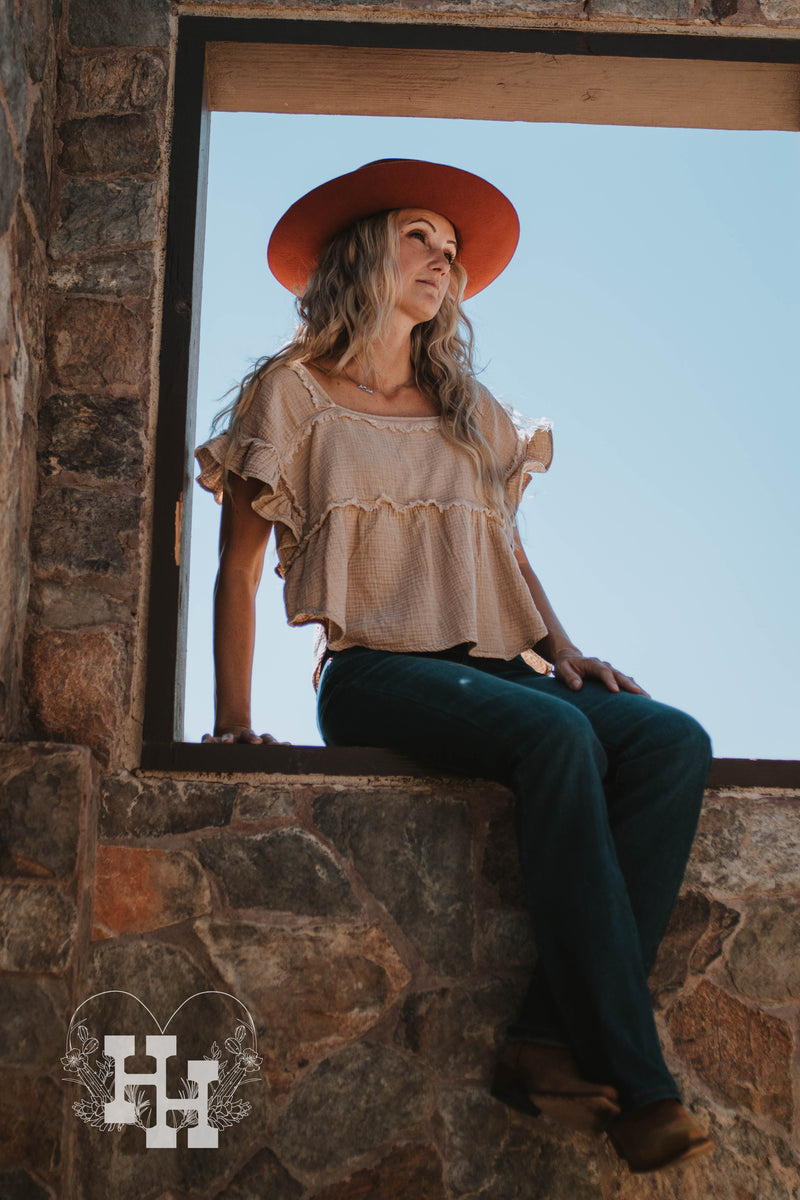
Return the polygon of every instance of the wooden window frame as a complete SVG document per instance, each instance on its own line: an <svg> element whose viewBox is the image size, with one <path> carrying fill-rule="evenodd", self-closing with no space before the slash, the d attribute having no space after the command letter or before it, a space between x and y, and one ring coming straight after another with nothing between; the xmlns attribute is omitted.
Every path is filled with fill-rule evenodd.
<svg viewBox="0 0 800 1200"><path fill-rule="evenodd" d="M188 564L199 328L210 111L223 110L356 113L761 129L800 129L800 38L717 33L657 34L460 26L446 16L440 24L180 17L178 34L160 364L151 575L142 769L177 772L397 776L430 776L432 771L386 751L365 748L202 746L175 740L183 722ZM715 759L708 786L800 788L800 761ZM380 67L383 99L377 98L364 68L372 60Z"/></svg>

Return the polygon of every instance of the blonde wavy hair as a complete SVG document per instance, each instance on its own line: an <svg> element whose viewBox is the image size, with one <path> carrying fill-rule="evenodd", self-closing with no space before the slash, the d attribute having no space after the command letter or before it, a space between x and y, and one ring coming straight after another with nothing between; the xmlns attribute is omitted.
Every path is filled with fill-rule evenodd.
<svg viewBox="0 0 800 1200"><path fill-rule="evenodd" d="M293 340L277 353L258 360L239 386L233 400L215 418L214 429L228 416L232 447L237 444L242 423L264 378L289 362L331 361L330 374L342 374L356 357L369 369L373 364L373 352L385 333L401 284L396 256L399 237L397 211L388 211L359 220L337 235L328 245L297 304L299 323ZM468 276L456 258L451 267L452 285L435 317L414 327L411 342L411 359L416 386L438 407L443 436L470 455L476 467L486 502L501 516L511 533L515 519L505 493L502 467L477 426L476 412L480 391L473 369L473 330L461 304ZM222 468L226 482L232 453L230 449Z"/></svg>

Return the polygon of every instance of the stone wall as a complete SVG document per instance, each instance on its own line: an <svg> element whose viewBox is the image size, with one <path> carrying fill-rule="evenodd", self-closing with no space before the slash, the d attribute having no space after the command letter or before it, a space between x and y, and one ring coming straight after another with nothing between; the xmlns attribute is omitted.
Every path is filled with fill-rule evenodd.
<svg viewBox="0 0 800 1200"><path fill-rule="evenodd" d="M0 377L0 670L0 737L18 737L21 724L20 672L29 576L28 532L36 493L36 431L38 400L43 371L47 277L45 252L49 223L56 68L55 27L59 5L46 0L4 0L0 5Z"/></svg>
<svg viewBox="0 0 800 1200"><path fill-rule="evenodd" d="M646 1179L631 1177L602 1138L567 1136L545 1120L530 1122L493 1102L487 1090L494 1054L534 957L514 852L510 794L498 786L454 780L196 779L96 774L86 748L50 746L6 747L0 762L8 804L0 899L8 921L0 950L0 1195L85 1200L173 1200L222 1196L245 1200L668 1200L793 1200L800 1195L800 1119L793 1068L800 1039L800 977L796 949L800 932L800 792L709 792L687 880L651 983L664 1045L687 1098L718 1143L714 1157L682 1173ZM261 1065L243 1092L253 1109L221 1132L217 1150L188 1150L181 1130L176 1150L146 1150L141 1128L107 1131L81 1122L71 1108L90 1094L77 1083L64 1083L60 1064L71 1014L80 1003L111 988L134 994L162 1023L184 1000L212 988L238 998L254 1016ZM198 996L173 1025L182 1052L193 1035L198 1058L227 1041L236 1020ZM117 1031L123 1011L127 1032L156 1032L132 1000L96 998L80 1014L90 1038Z"/></svg>
<svg viewBox="0 0 800 1200"><path fill-rule="evenodd" d="M68 10L60 48L52 222L48 247L50 291L48 311L47 371L38 426L40 493L31 533L33 572L25 663L30 726L33 733L90 745L102 760L135 755L141 718L140 664L144 632L142 596L147 574L147 530L160 288L159 265L166 202L165 149L169 108L169 31L166 6L155 16L147 5L113 6L73 3Z"/></svg>
<svg viewBox="0 0 800 1200"><path fill-rule="evenodd" d="M4 578L0 607L9 733L86 744L111 768L134 766L138 760L142 707L153 435L155 420L162 257L165 237L171 73L177 13L440 22L539 24L698 31L719 24L779 33L800 23L797 0L522 0L512 5L480 0L467 6L431 0L367 5L230 3L202 0L171 10L165 0L68 0L59 31L55 140L51 139L54 58L45 0L21 4L21 19L12 0L4 0L13 34L4 60L6 140L3 151L22 190L15 217L12 204L4 220L16 222L1 246L25 263L14 286L18 351L6 401L13 435L7 442L5 550L15 569ZM24 676L28 723L20 730L18 653L27 593L27 521L37 485L39 492L30 537L32 568ZM41 373L45 371L38 423L39 484L31 462ZM49 279L46 365L42 360L44 272ZM41 256L48 223L48 173L52 181L47 265Z"/></svg>
<svg viewBox="0 0 800 1200"><path fill-rule="evenodd" d="M529 26L536 23L549 27L582 27L628 29L663 33L670 32L702 31L712 26L763 31L770 28L790 27L800 25L800 4L795 0L510 0L471 0L466 4L459 0L397 0L353 0L339 5L329 0L310 0L287 3L270 0L189 0L178 7L181 13L202 15L253 16L293 19L389 20L433 23L453 21L460 24ZM150 0L143 8L160 9L159 0ZM97 6L100 10L112 6L112 0Z"/></svg>

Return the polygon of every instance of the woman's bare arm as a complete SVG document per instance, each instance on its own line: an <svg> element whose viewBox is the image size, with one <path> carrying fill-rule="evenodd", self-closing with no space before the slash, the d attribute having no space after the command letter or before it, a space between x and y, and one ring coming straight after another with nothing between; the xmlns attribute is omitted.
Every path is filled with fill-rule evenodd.
<svg viewBox="0 0 800 1200"><path fill-rule="evenodd" d="M536 607L548 630L548 634L535 645L536 652L554 664L555 676L575 691L581 689L584 678L595 677L603 681L610 691L617 692L621 690L647 695L645 691L630 677L617 670L608 663L599 659L585 657L570 639L555 613L537 576L533 570L520 541L518 532L515 532L515 558Z"/></svg>
<svg viewBox="0 0 800 1200"><path fill-rule="evenodd" d="M220 527L219 566L214 595L214 647L216 712L214 736L205 735L204 741L231 740L252 743L276 740L267 735L257 736L251 728L251 685L255 632L255 600L263 568L264 556L272 526L252 510L251 503L263 486L260 481L231 475L229 479L230 491L224 494Z"/></svg>

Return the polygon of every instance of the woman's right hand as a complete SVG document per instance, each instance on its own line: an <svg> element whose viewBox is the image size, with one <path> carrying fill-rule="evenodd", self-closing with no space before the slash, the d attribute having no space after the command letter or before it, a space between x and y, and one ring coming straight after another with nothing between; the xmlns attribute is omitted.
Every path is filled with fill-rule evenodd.
<svg viewBox="0 0 800 1200"><path fill-rule="evenodd" d="M248 744L291 745L287 742L280 742L270 734L266 733L258 735L251 729L243 729L239 727L224 729L220 732L215 730L214 734L204 734L201 740L204 744Z"/></svg>

